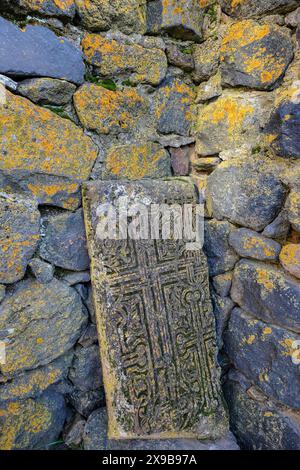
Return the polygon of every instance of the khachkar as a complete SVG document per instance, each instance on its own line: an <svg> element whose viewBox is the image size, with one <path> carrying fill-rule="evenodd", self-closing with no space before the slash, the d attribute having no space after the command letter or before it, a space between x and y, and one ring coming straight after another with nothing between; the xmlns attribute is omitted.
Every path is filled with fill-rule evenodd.
<svg viewBox="0 0 300 470"><path fill-rule="evenodd" d="M215 324L210 300L206 259L201 249L188 250L184 240L162 240L154 239L134 240L130 237L120 240L105 239L103 235L103 222L104 212L110 212L110 230L124 208L120 209L120 201L126 200L129 206L164 207L163 204L194 205L196 200L194 187L189 182L174 180L146 180L138 182L103 181L88 183L83 190L84 207L92 273L92 278L109 420L109 437L114 439L131 438L218 438L227 432L227 417L224 409L216 357ZM122 225L123 237L125 231Z"/></svg>

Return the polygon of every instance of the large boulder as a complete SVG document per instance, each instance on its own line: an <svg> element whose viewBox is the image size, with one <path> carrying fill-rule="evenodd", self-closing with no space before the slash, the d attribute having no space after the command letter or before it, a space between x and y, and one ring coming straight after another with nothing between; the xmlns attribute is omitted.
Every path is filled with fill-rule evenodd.
<svg viewBox="0 0 300 470"><path fill-rule="evenodd" d="M47 449L50 444L57 440L62 430L67 414L67 410L63 396L55 391L49 390L44 393L40 398L21 401L0 403L0 450L16 450Z"/></svg>
<svg viewBox="0 0 300 470"><path fill-rule="evenodd" d="M298 0L234 0L236 1L228 0L221 0L221 4L224 11L229 15L236 17L254 17L269 13L270 14L280 12L284 12L289 11L298 6L299 4Z"/></svg>
<svg viewBox="0 0 300 470"><path fill-rule="evenodd" d="M223 151L233 149L240 149L241 146L247 145L249 149L256 147L263 138L261 131L265 126L269 119L273 104L273 99L272 95L261 92L243 92L235 90L225 90L220 98L207 104L199 106L198 118L196 126L197 145L196 148L198 154L203 156L214 155Z"/></svg>
<svg viewBox="0 0 300 470"><path fill-rule="evenodd" d="M23 371L33 369L49 363L63 354L71 348L79 337L86 323L87 318L84 312L79 294L72 288L68 286L63 282L53 279L49 284L41 284L34 280L28 279L15 285L7 295L0 305L0 330L7 330L6 363L0 366L0 370L4 376L11 377L16 375Z"/></svg>
<svg viewBox="0 0 300 470"><path fill-rule="evenodd" d="M292 407L296 409L300 409L300 399L298 391L300 386L299 363L299 352L300 336L288 331L273 325L269 325L255 319L244 311L240 309L236 308L231 315L228 328L224 336L225 349L231 361L237 369L243 373L252 383L257 384L261 390L269 396L288 406Z"/></svg>
<svg viewBox="0 0 300 470"><path fill-rule="evenodd" d="M64 79L74 83L79 84L83 82L85 69L83 59L80 51L70 42L66 39L57 37L51 30L41 26L36 26L28 25L25 30L21 30L14 24L0 17L1 38L0 61L0 73L14 77L34 77L39 76Z"/></svg>
<svg viewBox="0 0 300 470"><path fill-rule="evenodd" d="M229 379L226 383L224 389L225 397L229 407L230 415L231 429L235 434L242 449L247 450L300 450L300 430L299 419L297 411L280 406L269 399L260 392L245 381L243 377L241 379L230 373Z"/></svg>
<svg viewBox="0 0 300 470"><path fill-rule="evenodd" d="M208 196L211 201L214 216L219 219L227 219L232 222L252 229L256 231L261 231L276 218L285 201L286 191L284 186L278 177L269 168L259 164L259 160L252 159L252 161L235 159L230 161L224 162L209 176L207 188Z"/></svg>
<svg viewBox="0 0 300 470"><path fill-rule="evenodd" d="M164 51L156 47L152 47L144 46L125 36L119 35L110 37L98 34L86 34L82 41L82 46L86 61L96 69L99 74L105 77L112 77L118 75L127 80L133 85L140 83L145 83L153 85L157 85L162 81L166 74L167 68L167 59Z"/></svg>
<svg viewBox="0 0 300 470"><path fill-rule="evenodd" d="M234 273L231 294L233 300L244 309L263 321L278 325L300 333L300 282L287 274L281 269L276 266L256 261L243 260L237 264Z"/></svg>
<svg viewBox="0 0 300 470"><path fill-rule="evenodd" d="M29 261L37 248L40 236L39 234L40 226L40 214L38 210L36 202L20 196L16 197L1 193L0 200L0 282L6 284L12 283L21 279L24 275Z"/></svg>
<svg viewBox="0 0 300 470"><path fill-rule="evenodd" d="M223 38L221 46L221 66L222 80L225 85L236 86L243 86L256 89L267 90L274 87L280 78L284 75L285 71L293 58L293 44L288 30L267 24L261 24L251 20L245 20L231 25Z"/></svg>
<svg viewBox="0 0 300 470"><path fill-rule="evenodd" d="M80 209L72 214L68 212L45 216L43 222L45 232L41 242L39 251L42 258L53 264L66 269L76 271L82 271L88 268L90 263L86 245L85 227L82 210Z"/></svg>
<svg viewBox="0 0 300 470"><path fill-rule="evenodd" d="M143 34L146 30L146 0L75 0L79 18L84 27L92 31L101 31L108 30L115 26L121 31L126 34L135 33L139 33Z"/></svg>

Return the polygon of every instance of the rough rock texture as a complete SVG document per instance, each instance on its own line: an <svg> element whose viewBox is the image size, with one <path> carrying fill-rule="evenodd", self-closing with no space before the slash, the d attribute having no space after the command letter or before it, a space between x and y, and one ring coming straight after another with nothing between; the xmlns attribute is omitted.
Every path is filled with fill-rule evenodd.
<svg viewBox="0 0 300 470"><path fill-rule="evenodd" d="M18 93L34 102L34 103L42 105L48 104L49 105L55 105L59 106L64 105L71 101L73 93L77 90L75 85L64 80L60 80L47 78L35 78L33 79L28 79L21 82L18 86Z"/></svg>
<svg viewBox="0 0 300 470"><path fill-rule="evenodd" d="M265 322L275 324L285 328L300 332L299 318L300 298L300 282L277 267L260 262L242 260L236 267L234 271L233 281L231 294L234 301L244 309Z"/></svg>
<svg viewBox="0 0 300 470"><path fill-rule="evenodd" d="M180 439L170 440L111 440L107 438L107 416L105 408L100 408L91 414L85 426L83 440L85 450L128 450L132 449L139 450L240 450L233 435L229 432L224 438L217 441L199 441L191 439L187 440Z"/></svg>
<svg viewBox="0 0 300 470"><path fill-rule="evenodd" d="M57 439L62 430L66 416L66 407L64 399L62 395L53 390L46 392L39 398L13 402L0 403L0 447L2 450L31 449L45 449Z"/></svg>
<svg viewBox="0 0 300 470"><path fill-rule="evenodd" d="M145 143L141 143L112 146L109 150L106 157L103 177L106 179L129 179L138 180L144 178L158 178L171 176L170 158L166 150L158 144L150 142Z"/></svg>
<svg viewBox="0 0 300 470"><path fill-rule="evenodd" d="M218 69L220 54L220 44L218 40L213 39L209 39L201 44L194 46L193 50L193 54L195 69L192 74L192 77L195 82L198 83L205 81L217 73Z"/></svg>
<svg viewBox="0 0 300 470"><path fill-rule="evenodd" d="M66 19L72 19L75 14L75 4L74 0L0 0L0 11L7 11L7 10L16 12L22 15L29 13L38 14L47 16L52 17L52 16L61 18Z"/></svg>
<svg viewBox="0 0 300 470"><path fill-rule="evenodd" d="M177 45L172 43L168 45L167 44L166 53L169 65L173 65L180 68L185 71L189 72L193 70L194 68L194 61L193 56L189 53L182 52L179 47L175 46Z"/></svg>
<svg viewBox="0 0 300 470"><path fill-rule="evenodd" d="M239 259L239 257L229 244L229 236L235 228L233 225L226 221L221 222L214 220L210 220L205 225L205 240L204 249L207 257L210 270L210 275L213 276L219 275L231 270Z"/></svg>
<svg viewBox="0 0 300 470"><path fill-rule="evenodd" d="M232 431L238 436L238 441L242 449L249 450L300 450L300 421L298 413L282 406L280 407L254 388L249 384L244 385L244 379L240 380L234 376L229 379L225 386L224 391L230 411Z"/></svg>
<svg viewBox="0 0 300 470"><path fill-rule="evenodd" d="M147 98L142 95L139 91L131 87L126 87L121 91L112 91L93 84L85 84L74 94L74 104L80 120L85 127L100 134L118 134L122 132L126 132L135 133L140 129L141 121L149 111L149 104Z"/></svg>
<svg viewBox="0 0 300 470"><path fill-rule="evenodd" d="M69 374L69 378L73 384L76 388L82 391L97 390L103 385L100 362L99 349L98 345L92 345L88 347L76 346L74 358Z"/></svg>
<svg viewBox="0 0 300 470"><path fill-rule="evenodd" d="M298 392L300 384L299 369L299 364L292 359L297 358L300 336L273 325L269 326L265 323L256 320L245 312L239 309L235 309L232 313L230 318L228 330L225 334L226 350L235 367L256 384L258 384L261 390L271 397L286 405L300 410L300 401Z"/></svg>
<svg viewBox="0 0 300 470"><path fill-rule="evenodd" d="M236 86L244 86L263 90L272 88L283 75L293 58L293 44L288 31L285 31L281 28L267 24L261 24L251 20L244 21L235 23L230 26L222 41L221 48L221 66L222 80L225 85Z"/></svg>
<svg viewBox="0 0 300 470"><path fill-rule="evenodd" d="M52 31L44 27L28 25L25 30L21 30L14 24L0 17L1 38L0 61L0 73L14 77L33 77L40 76L64 79L74 83L79 84L84 81L84 65L81 53L74 45L64 38L59 39Z"/></svg>
<svg viewBox="0 0 300 470"><path fill-rule="evenodd" d="M226 90L219 99L208 104L199 107L198 118L196 127L197 139L197 144L196 149L199 154L204 156L217 154L222 151L235 148L239 148L246 143L251 148L256 146L260 140L259 135L267 122L271 113L272 97L268 94L260 92L245 92Z"/></svg>
<svg viewBox="0 0 300 470"><path fill-rule="evenodd" d="M193 112L193 105L195 97L192 87L177 79L166 79L158 89L155 99L155 114L158 120L157 128L160 133L165 134L177 134L185 136L190 135L191 125L195 118Z"/></svg>
<svg viewBox="0 0 300 470"><path fill-rule="evenodd" d="M37 209L37 204L33 201L29 199L20 197L14 197L1 192L0 199L0 283L9 284L18 281L24 276L28 262L33 255L38 245L39 239L40 219L40 215Z"/></svg>
<svg viewBox="0 0 300 470"><path fill-rule="evenodd" d="M270 261L274 261L278 260L279 254L281 250L281 245L274 241L264 237L256 232L248 229L243 228L234 231L230 234L229 239L229 243L241 257L252 258L260 260Z"/></svg>
<svg viewBox="0 0 300 470"><path fill-rule="evenodd" d="M283 247L281 252L280 255L280 261L282 265L285 269L287 271L291 274L298 278L300 278L300 245L298 244L287 244L287 245Z"/></svg>
<svg viewBox="0 0 300 470"><path fill-rule="evenodd" d="M120 75L125 80L127 78L132 85L140 83L148 83L154 85L158 85L166 75L167 61L165 53L160 49L153 47L144 47L123 36L112 38L94 34L87 34L82 41L82 46L87 62L95 67L100 75L107 77L111 77L115 75Z"/></svg>
<svg viewBox="0 0 300 470"><path fill-rule="evenodd" d="M39 258L34 258L29 262L29 266L35 277L38 281L39 282L43 284L46 283L50 282L53 278L54 273L54 269L53 265L50 264L45 262Z"/></svg>
<svg viewBox="0 0 300 470"><path fill-rule="evenodd" d="M266 227L262 233L263 236L276 239L279 238L284 238L288 235L290 228L290 224L288 220L288 215L286 210L283 211L279 213L279 214L273 222Z"/></svg>
<svg viewBox="0 0 300 470"><path fill-rule="evenodd" d="M82 210L80 209L73 213L64 213L51 216L46 216L43 220L43 224L45 228L45 233L40 245L39 253L42 258L51 263L66 269L77 271L86 270L89 266L89 259L86 244L85 230Z"/></svg>
<svg viewBox="0 0 300 470"><path fill-rule="evenodd" d="M159 33L166 32L176 38L184 39L201 40L202 38L202 29L204 13L201 3L196 0L171 0L167 2L162 0L154 0L147 3L147 20L148 32L153 33Z"/></svg>
<svg viewBox="0 0 300 470"><path fill-rule="evenodd" d="M288 199L288 219L292 226L296 231L300 232L300 191L296 189L295 189L291 191L291 192Z"/></svg>
<svg viewBox="0 0 300 470"><path fill-rule="evenodd" d="M133 33L144 33L146 30L146 0L75 0L78 13L83 26L92 31L102 31L110 29L112 27L116 27L121 31L127 34Z"/></svg>
<svg viewBox="0 0 300 470"><path fill-rule="evenodd" d="M221 0L222 7L226 13L235 17L253 17L264 14L288 11L298 6L298 0L254 0L250 1L246 0Z"/></svg>
<svg viewBox="0 0 300 470"><path fill-rule="evenodd" d="M41 284L34 280L28 279L17 284L11 292L5 297L0 306L0 330L9 328L8 339L8 344L6 348L6 363L0 366L2 374L9 377L14 376L22 371L36 368L49 363L70 349L79 337L86 322L86 316L83 311L80 298L76 291L64 283L54 279L49 284Z"/></svg>
<svg viewBox="0 0 300 470"><path fill-rule="evenodd" d="M179 148L170 147L169 150L171 158L171 164L174 175L183 176L187 176L190 171L190 161L194 150L194 146L184 146Z"/></svg>
<svg viewBox="0 0 300 470"><path fill-rule="evenodd" d="M264 229L268 224L274 220L284 203L286 191L278 177L273 174L270 169L259 167L255 161L251 164L244 160L235 160L222 163L208 178L208 193L212 201L213 213L216 218L220 219L227 218L232 222L252 229L258 231Z"/></svg>

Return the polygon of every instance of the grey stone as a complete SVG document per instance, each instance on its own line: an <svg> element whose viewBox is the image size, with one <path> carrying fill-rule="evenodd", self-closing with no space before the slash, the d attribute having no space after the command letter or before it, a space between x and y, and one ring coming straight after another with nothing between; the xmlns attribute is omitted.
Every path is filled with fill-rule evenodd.
<svg viewBox="0 0 300 470"><path fill-rule="evenodd" d="M226 221L221 222L216 220L211 220L206 222L205 227L205 239L204 250L208 260L210 276L216 276L231 270L239 259L239 257L229 245L229 235L235 228L233 225Z"/></svg>
<svg viewBox="0 0 300 470"><path fill-rule="evenodd" d="M0 75L0 83L11 90L15 91L17 89L18 85L18 83L11 79L3 75Z"/></svg>
<svg viewBox="0 0 300 470"><path fill-rule="evenodd" d="M4 285L0 285L0 303L4 298L6 293L6 289Z"/></svg>
<svg viewBox="0 0 300 470"><path fill-rule="evenodd" d="M281 250L281 245L275 241L269 239L254 231L245 228L241 228L234 231L230 233L229 239L229 243L241 257L253 258L254 259L269 261L277 261Z"/></svg>
<svg viewBox="0 0 300 470"><path fill-rule="evenodd" d="M19 195L16 196L0 193L0 200L0 282L7 284L15 282L19 280L24 276L28 262L33 255L38 245L39 240L40 222L40 215L38 210L37 203L29 198L25 198Z"/></svg>
<svg viewBox="0 0 300 470"><path fill-rule="evenodd" d="M256 231L261 231L276 218L284 203L286 191L283 185L277 176L273 175L268 168L264 169L258 162L240 161L236 159L220 164L217 169L209 176L207 190L212 203L214 217L221 219L226 218L230 221L252 229Z"/></svg>
<svg viewBox="0 0 300 470"><path fill-rule="evenodd" d="M192 74L192 77L195 82L198 83L206 81L216 74L218 70L220 54L220 44L218 40L213 39L209 39L201 44L193 46L193 56L195 65L195 69Z"/></svg>
<svg viewBox="0 0 300 470"><path fill-rule="evenodd" d="M25 80L18 84L18 88L17 89L18 93L34 102L34 103L42 105L55 105L60 106L65 105L71 101L73 93L77 90L75 85L64 80L60 80L48 78L34 78Z"/></svg>
<svg viewBox="0 0 300 470"><path fill-rule="evenodd" d="M234 273L231 294L232 299L241 307L263 321L276 324L284 328L290 329L300 333L299 310L300 312L300 282L276 266L271 265L257 261L243 260L235 268Z"/></svg>
<svg viewBox="0 0 300 470"><path fill-rule="evenodd" d="M283 210L279 214L273 222L266 227L262 233L263 236L276 239L284 238L288 235L290 228L290 224L288 219L288 215L287 211Z"/></svg>
<svg viewBox="0 0 300 470"><path fill-rule="evenodd" d="M98 339L97 330L96 325L89 323L87 327L80 338L79 337L78 343L85 348L94 344L97 343Z"/></svg>
<svg viewBox="0 0 300 470"><path fill-rule="evenodd" d="M196 104L203 103L218 97L222 95L221 77L220 73L218 73L212 77L206 82L201 83L198 87L197 91Z"/></svg>
<svg viewBox="0 0 300 470"><path fill-rule="evenodd" d="M280 156L288 158L290 157L295 158L300 158L300 136L298 131L300 124L300 101L285 101L279 105L272 115L270 121L266 127L265 132L268 134L275 136L271 144L272 149Z"/></svg>
<svg viewBox="0 0 300 470"><path fill-rule="evenodd" d="M59 1L55 0L0 0L0 11L6 12L8 11L14 14L20 15L24 16L30 13L34 15L40 15L50 17L57 17L70 20L74 18L75 12L75 4L73 0L63 0Z"/></svg>
<svg viewBox="0 0 300 470"><path fill-rule="evenodd" d="M237 17L253 17L269 13L284 12L289 11L297 7L299 3L298 0L257 0L238 2L232 2L232 0L221 0L222 7L226 13L232 16Z"/></svg>
<svg viewBox="0 0 300 470"><path fill-rule="evenodd" d="M80 271L87 269L89 266L89 259L86 246L85 230L82 211L81 209L73 213L64 213L57 215L49 216L42 221L45 226L45 235L42 240L40 247L40 256L50 263L69 270Z"/></svg>
<svg viewBox="0 0 300 470"><path fill-rule="evenodd" d="M264 25L251 20L248 20L237 23L233 23L229 28L223 39L221 49L222 56L221 65L222 84L229 86L242 86L262 90L268 90L274 88L277 82L282 78L294 55L293 50L293 44L289 30L275 25Z"/></svg>
<svg viewBox="0 0 300 470"><path fill-rule="evenodd" d="M0 305L0 330L7 328L11 330L6 339L7 343L6 350L6 363L0 366L1 373L9 378L25 370L30 370L49 363L70 349L80 336L87 321L86 316L83 311L80 298L76 291L60 281L53 279L49 284L41 284L34 280L28 279L19 283L12 288Z"/></svg>
<svg viewBox="0 0 300 470"><path fill-rule="evenodd" d="M90 320L93 324L96 324L96 319L94 303L93 298L93 292L92 287L90 284L88 287L88 293L87 297L83 302L87 309L89 314Z"/></svg>
<svg viewBox="0 0 300 470"><path fill-rule="evenodd" d="M224 298L228 296L231 288L232 282L233 272L226 272L228 273L218 275L213 278L213 285L216 292L220 297Z"/></svg>
<svg viewBox="0 0 300 470"><path fill-rule="evenodd" d="M87 347L77 346L75 349L75 353L73 361L72 366L69 373L69 378L75 387L80 390L84 392L92 390L98 390L103 384L99 353L99 347L96 345L92 345Z"/></svg>
<svg viewBox="0 0 300 470"><path fill-rule="evenodd" d="M174 44L171 44L167 46L166 50L166 54L168 59L168 63L175 66L180 68L185 71L188 72L192 71L194 68L194 60L192 55L188 53L182 52L182 50Z"/></svg>
<svg viewBox="0 0 300 470"><path fill-rule="evenodd" d="M77 389L73 389L68 395L68 399L70 403L80 415L87 419L93 411L102 406L104 406L105 401L104 390L105 389L101 388L97 390L87 391L81 391Z"/></svg>
<svg viewBox="0 0 300 470"><path fill-rule="evenodd" d="M88 271L83 271L81 272L71 272L66 274L62 276L62 279L66 282L71 286L72 286L79 283L86 283L90 282L90 272Z"/></svg>
<svg viewBox="0 0 300 470"><path fill-rule="evenodd" d="M189 175L190 171L190 165L191 157L194 151L194 146L184 146L178 148L174 147L170 147L169 150L171 157L171 164L174 174L180 176L185 176Z"/></svg>
<svg viewBox="0 0 300 470"><path fill-rule="evenodd" d="M29 266L37 280L42 284L45 284L49 282L53 279L54 272L54 268L51 264L47 263L42 260L38 258L34 258L29 262Z"/></svg>
<svg viewBox="0 0 300 470"><path fill-rule="evenodd" d="M196 40L198 41L202 39L202 30L204 15L204 11L197 0L179 0L175 2L165 2L162 0L153 0L148 2L147 3L147 22L148 32L157 34L159 33L166 32L170 35L176 38L190 40Z"/></svg>
<svg viewBox="0 0 300 470"><path fill-rule="evenodd" d="M77 448L79 447L81 443L83 438L83 434L86 422L80 415L76 415L74 420L70 423L64 431L63 438L64 442L68 447L73 448Z"/></svg>
<svg viewBox="0 0 300 470"><path fill-rule="evenodd" d="M291 409L282 406L264 397L258 401L253 398L253 389L250 385L246 386L239 379L230 377L226 383L224 389L225 396L230 410L230 415L231 429L235 434L243 450L300 450L300 426L298 413ZM255 395L259 395L260 391L254 390Z"/></svg>
<svg viewBox="0 0 300 470"><path fill-rule="evenodd" d="M219 296L212 292L212 300L216 324L217 341L219 349L221 349L223 345L223 334L227 326L231 311L235 305L230 297L225 297L223 298Z"/></svg>
<svg viewBox="0 0 300 470"><path fill-rule="evenodd" d="M89 417L85 426L83 439L85 450L180 450L240 450L233 435L229 433L218 441L199 441L194 439L154 440L112 440L107 438L107 417L106 408L100 408L92 413Z"/></svg>
<svg viewBox="0 0 300 470"><path fill-rule="evenodd" d="M71 82L79 84L83 82L85 69L81 53L76 47L65 38L59 38L50 30L44 27L28 25L24 31L18 28L17 26L1 17L0 20L1 39L0 62L0 73L13 77L30 77L41 76L64 79Z"/></svg>
<svg viewBox="0 0 300 470"><path fill-rule="evenodd" d="M180 80L172 78L167 78L158 88L155 97L154 110L158 118L157 129L161 134L178 134L184 136L190 136L191 125L194 119L193 112L193 106L195 98L195 95L191 87Z"/></svg>
<svg viewBox="0 0 300 470"><path fill-rule="evenodd" d="M288 14L285 18L285 24L294 28L298 27L300 23L300 8L297 8L297 9Z"/></svg>
<svg viewBox="0 0 300 470"><path fill-rule="evenodd" d="M65 402L62 395L53 390L47 390L41 397L34 399L29 399L12 404L8 402L1 404L0 429L0 448L3 450L15 450L46 449L51 447L50 444L56 441L62 430L66 418L67 412Z"/></svg>
<svg viewBox="0 0 300 470"><path fill-rule="evenodd" d="M288 331L273 325L269 325L255 319L244 311L240 309L235 308L231 315L228 328L224 335L225 349L236 369L240 371L250 380L255 384L268 396L273 398L286 405L300 410L300 399L298 391L300 385L299 364L295 361L293 361L293 357L298 358L300 336Z"/></svg>

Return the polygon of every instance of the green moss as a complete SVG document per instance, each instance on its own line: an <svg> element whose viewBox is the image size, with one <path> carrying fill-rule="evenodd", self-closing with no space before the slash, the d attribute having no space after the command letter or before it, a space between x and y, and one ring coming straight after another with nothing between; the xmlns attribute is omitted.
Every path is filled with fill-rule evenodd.
<svg viewBox="0 0 300 470"><path fill-rule="evenodd" d="M218 17L217 12L217 6L215 5L211 5L207 10L205 14L207 17L208 15L212 22L216 22Z"/></svg>
<svg viewBox="0 0 300 470"><path fill-rule="evenodd" d="M48 109L62 118L71 120L70 116L69 115L65 110L64 107L60 106L56 106L44 105L43 107L47 109Z"/></svg>
<svg viewBox="0 0 300 470"><path fill-rule="evenodd" d="M116 91L117 90L117 86L115 82L111 79L100 79L99 77L86 73L85 76L85 81L92 83L112 91Z"/></svg>
<svg viewBox="0 0 300 470"><path fill-rule="evenodd" d="M258 146L253 147L251 151L252 155L258 154L260 153L262 149L261 146L257 145Z"/></svg>
<svg viewBox="0 0 300 470"><path fill-rule="evenodd" d="M181 48L180 51L184 54L188 55L192 55L193 54L193 50L192 47L183 47L185 48Z"/></svg>

